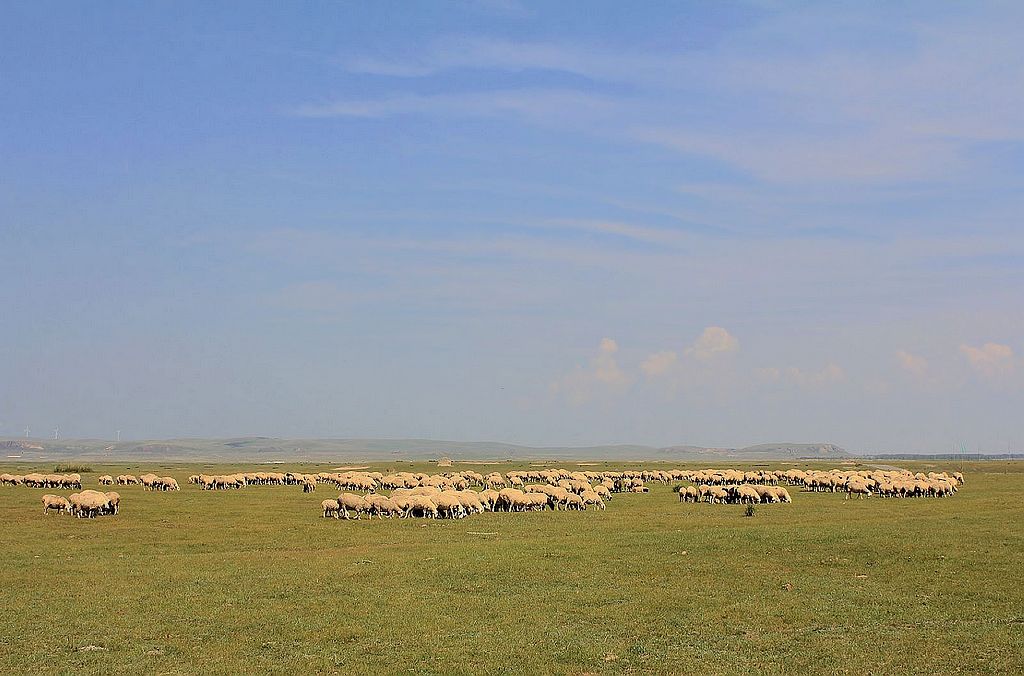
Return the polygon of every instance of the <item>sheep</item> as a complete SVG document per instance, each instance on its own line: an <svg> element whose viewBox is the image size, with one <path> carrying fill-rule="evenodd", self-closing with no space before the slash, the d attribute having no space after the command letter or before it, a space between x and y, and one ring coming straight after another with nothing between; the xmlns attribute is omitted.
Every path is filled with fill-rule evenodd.
<svg viewBox="0 0 1024 676"><path fill-rule="evenodd" d="M578 495L574 493L568 493L565 497L564 505L566 509L569 509L582 511L586 509L586 506L582 498Z"/></svg>
<svg viewBox="0 0 1024 676"><path fill-rule="evenodd" d="M446 491L439 494L434 500L438 512L438 516L442 518L463 518L466 514L465 509L462 504L457 493Z"/></svg>
<svg viewBox="0 0 1024 676"><path fill-rule="evenodd" d="M606 506L600 495L593 490L589 491L585 491L579 495L584 503L584 510L591 505L594 505L596 510L602 510L606 508Z"/></svg>
<svg viewBox="0 0 1024 676"><path fill-rule="evenodd" d="M467 489L458 491L458 498L468 514L478 514L484 512L484 507L477 493Z"/></svg>
<svg viewBox="0 0 1024 676"><path fill-rule="evenodd" d="M120 495L116 492L111 491L105 493L107 500L107 513L115 515L118 514L119 510Z"/></svg>
<svg viewBox="0 0 1024 676"><path fill-rule="evenodd" d="M496 503L499 495L498 492L491 489L487 489L479 492L479 498L484 507L488 511L495 511Z"/></svg>
<svg viewBox="0 0 1024 676"><path fill-rule="evenodd" d="M109 503L106 494L91 490L85 490L80 493L72 494L68 499L71 505L73 514L80 518L92 518L105 512Z"/></svg>
<svg viewBox="0 0 1024 676"><path fill-rule="evenodd" d="M517 511L541 511L549 506L549 500L548 496L540 493L522 493L520 496L516 496L513 500L513 508Z"/></svg>
<svg viewBox="0 0 1024 676"><path fill-rule="evenodd" d="M309 479L305 479L303 482L303 492L308 493L315 492L316 488L315 482Z"/></svg>
<svg viewBox="0 0 1024 676"><path fill-rule="evenodd" d="M340 504L338 500L334 499L327 499L322 501L321 505L323 512L323 518L327 518L329 516L333 516L334 518L338 518L340 514Z"/></svg>
<svg viewBox="0 0 1024 676"><path fill-rule="evenodd" d="M109 475L103 475L98 478L98 482L102 485L113 485L114 481L113 477Z"/></svg>
<svg viewBox="0 0 1024 676"><path fill-rule="evenodd" d="M755 487L744 485L736 487L736 495L740 504L756 504L762 502L768 491L767 489L763 490L757 490L764 487Z"/></svg>
<svg viewBox="0 0 1024 676"><path fill-rule="evenodd" d="M71 513L71 503L65 498L61 496L47 494L42 496L43 512L44 514L48 514L50 510L54 510L60 513Z"/></svg>
<svg viewBox="0 0 1024 676"><path fill-rule="evenodd" d="M132 475L119 475L116 479L116 483L119 485L138 485L140 482L138 478Z"/></svg>
<svg viewBox="0 0 1024 676"><path fill-rule="evenodd" d="M374 493L370 493L363 497L368 506L368 510L371 520L375 513L381 520L386 515L390 518L391 516L401 514L402 511L398 506L395 501L388 497Z"/></svg>
<svg viewBox="0 0 1024 676"><path fill-rule="evenodd" d="M350 509L355 515L354 519L359 519L361 514L367 512L369 505L361 496L350 493L343 493L339 495L338 501L340 505L341 512L341 516L346 519L353 518L349 516Z"/></svg>
<svg viewBox="0 0 1024 676"><path fill-rule="evenodd" d="M513 511L516 503L520 496L525 495L525 493L517 489L508 488L504 488L498 491L498 496L495 501L495 509L503 511Z"/></svg>
<svg viewBox="0 0 1024 676"><path fill-rule="evenodd" d="M437 506L432 499L426 496L418 495L413 495L408 498L408 507L407 514L413 516L419 515L428 518L439 518L439 511Z"/></svg>
<svg viewBox="0 0 1024 676"><path fill-rule="evenodd" d="M863 499L865 495L870 496L872 492L866 483L858 481L851 481L847 483L847 495L845 499L849 500L852 495L857 494L859 499Z"/></svg>

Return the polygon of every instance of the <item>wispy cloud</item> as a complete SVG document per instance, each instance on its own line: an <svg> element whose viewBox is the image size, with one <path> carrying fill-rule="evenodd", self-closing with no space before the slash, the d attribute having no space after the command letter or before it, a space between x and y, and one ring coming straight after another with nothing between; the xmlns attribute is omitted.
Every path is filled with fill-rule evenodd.
<svg viewBox="0 0 1024 676"><path fill-rule="evenodd" d="M598 99L583 86L538 98L545 100L527 104L521 95L498 93L398 97L379 101L346 101L300 107L299 113L311 116L372 116L414 112L451 115L514 113L530 121L660 145L688 155L707 156L772 183L829 182L871 183L934 180L962 174L978 161L971 145L983 141L1024 139L1024 59L1013 19L993 19L982 12L946 16L938 12L920 23L900 25L898 34L866 51L864 41L817 42L819 35L877 35L879 29L894 30L883 12L816 12L779 10L751 29L738 32L709 49L650 52L613 51L575 42L516 41L493 36L448 36L399 57L351 56L340 60L348 71L382 76L427 77L453 70L553 71L604 85L628 85L631 92ZM567 113L597 103L615 111L615 122L591 130ZM695 97L722 114L713 117L696 113ZM1006 8L1020 20L1022 12Z"/></svg>
<svg viewBox="0 0 1024 676"><path fill-rule="evenodd" d="M974 369L983 376L991 378L1007 375L1015 369L1016 363L1014 352L1010 346L992 342L988 342L980 347L976 347L964 344L960 346L960 351Z"/></svg>
<svg viewBox="0 0 1024 676"><path fill-rule="evenodd" d="M457 117L501 117L512 116L532 122L550 124L559 119L563 124L573 119L578 122L591 119L598 115L605 115L620 104L602 96L566 89L535 89L498 90L463 93L449 93L430 95L400 95L376 99L345 99L316 104L306 104L294 107L289 112L295 116L309 118L378 118L405 114L438 115Z"/></svg>
<svg viewBox="0 0 1024 676"><path fill-rule="evenodd" d="M469 69L474 70L525 71L556 71L604 81L631 82L649 77L654 71L664 77L667 64L683 62L678 55L644 55L624 53L616 54L579 45L561 43L516 41L486 36L450 36L435 41L420 52L398 58L356 56L338 59L343 67L351 72L395 77L423 77L449 70Z"/></svg>

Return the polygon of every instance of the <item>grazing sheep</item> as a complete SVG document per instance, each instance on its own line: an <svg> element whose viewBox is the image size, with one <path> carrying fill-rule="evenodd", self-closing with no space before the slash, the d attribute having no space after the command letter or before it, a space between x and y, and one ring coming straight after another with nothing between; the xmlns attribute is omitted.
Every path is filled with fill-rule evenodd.
<svg viewBox="0 0 1024 676"><path fill-rule="evenodd" d="M866 483L858 481L850 481L847 485L847 495L845 499L849 500L852 495L857 494L859 499L862 499L866 496L870 496L872 492Z"/></svg>
<svg viewBox="0 0 1024 676"><path fill-rule="evenodd" d="M116 492L111 491L105 493L107 500L107 505L106 507L107 513L115 515L118 514L119 510L120 495Z"/></svg>
<svg viewBox="0 0 1024 676"><path fill-rule="evenodd" d="M180 489L178 483L175 478L169 477L162 477L159 482L161 489L167 491L179 491Z"/></svg>
<svg viewBox="0 0 1024 676"><path fill-rule="evenodd" d="M335 518L339 518L341 505L338 500L332 499L327 499L322 501L321 505L323 512L323 517L333 516Z"/></svg>
<svg viewBox="0 0 1024 676"><path fill-rule="evenodd" d="M365 513L369 510L369 505L361 496L350 493L343 493L339 495L338 501L340 505L341 512L341 516L346 519L350 519L350 511L355 514L354 518L359 519L361 514Z"/></svg>
<svg viewBox="0 0 1024 676"><path fill-rule="evenodd" d="M574 493L568 493L565 497L564 505L567 510L577 510L582 511L586 509L586 506L582 498L578 495Z"/></svg>
<svg viewBox="0 0 1024 676"><path fill-rule="evenodd" d="M48 514L51 509L60 513L71 513L71 503L65 498L61 496L47 494L42 496L43 512L44 514Z"/></svg>
<svg viewBox="0 0 1024 676"><path fill-rule="evenodd" d="M592 490L588 491L584 491L580 496L584 503L584 510L591 505L594 505L596 510L602 510L607 507L601 497L597 492Z"/></svg>
<svg viewBox="0 0 1024 676"><path fill-rule="evenodd" d="M488 511L495 511L496 503L499 495L498 492L491 489L487 489L479 492L479 498L484 507Z"/></svg>
<svg viewBox="0 0 1024 676"><path fill-rule="evenodd" d="M113 485L114 481L113 477L109 475L103 475L98 478L98 482L102 485Z"/></svg>
<svg viewBox="0 0 1024 676"><path fill-rule="evenodd" d="M461 518L466 516L466 511L461 502L457 493L446 491L439 494L434 500L434 502L437 508L438 516L442 518Z"/></svg>
<svg viewBox="0 0 1024 676"><path fill-rule="evenodd" d="M413 495L408 498L408 506L407 515L414 516L420 516L428 518L439 518L439 511L437 506L432 499L426 496L418 495Z"/></svg>
<svg viewBox="0 0 1024 676"><path fill-rule="evenodd" d="M93 518L104 513L107 508L109 501L106 494L92 490L85 490L80 493L72 494L68 499L71 505L73 514L80 518Z"/></svg>
<svg viewBox="0 0 1024 676"><path fill-rule="evenodd" d="M382 519L386 516L390 517L396 515L400 515L402 511L393 499L376 493L370 493L363 497L368 506L368 512L371 519L375 515Z"/></svg>

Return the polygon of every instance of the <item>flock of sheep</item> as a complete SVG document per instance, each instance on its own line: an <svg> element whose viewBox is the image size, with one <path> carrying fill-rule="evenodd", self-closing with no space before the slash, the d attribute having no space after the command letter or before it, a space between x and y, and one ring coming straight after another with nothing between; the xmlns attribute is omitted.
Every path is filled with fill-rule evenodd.
<svg viewBox="0 0 1024 676"><path fill-rule="evenodd" d="M769 489L783 483L793 486L802 486L811 492L845 492L847 499L855 495L861 498L875 494L885 497L947 497L955 494L964 481L962 473L913 473L906 470L820 470L750 471L709 469L682 473L684 478L697 486L679 487L680 501L735 502L756 502L753 493L757 493L761 502L791 502L790 496L784 488ZM728 499L723 499L722 492L711 489L725 489Z"/></svg>
<svg viewBox="0 0 1024 676"><path fill-rule="evenodd" d="M173 491L180 490L180 486L173 477L163 477L153 474L145 474L138 477L131 475L119 475L116 479L110 475L102 475L98 478L98 482L102 485L141 485L144 490L150 490Z"/></svg>
<svg viewBox="0 0 1024 676"><path fill-rule="evenodd" d="M720 504L764 504L793 502L785 486L802 486L808 492L846 492L846 498L876 495L887 497L944 497L954 495L965 480L960 472L914 473L904 470L770 470L746 471L731 469L603 471L573 471L553 468L540 470L481 473L470 471L430 474L418 472L389 473L356 471L308 473L284 472L256 472L221 475L191 475L188 481L204 490L224 490L255 486L300 485L304 492L314 492L318 484L328 484L343 492L337 497L321 501L322 516L349 519L384 517L461 518L485 512L512 512L605 509L615 492L648 493L647 482L690 482L675 486L680 502ZM119 513L119 493L85 490L67 497L49 494L42 496L44 514L54 511L86 518ZM5 474L0 474L0 485L40 488L82 489L80 474ZM180 487L173 477L145 475L99 475L100 485L140 485L145 490L178 491Z"/></svg>
<svg viewBox="0 0 1024 676"><path fill-rule="evenodd" d="M472 471L434 474L403 472L384 475L378 472L353 472L313 475L317 481L330 483L339 488L364 491L363 495L344 491L337 499L328 499L321 502L322 516L335 518L388 517L460 518L485 512L519 512L551 510L581 511L605 509L613 494L624 492L647 493L646 481L667 483L678 477L678 473L665 471L587 472L551 468L537 471L511 471L503 475L495 471L485 475ZM390 496L382 495L379 490L391 490Z"/></svg>
<svg viewBox="0 0 1024 676"><path fill-rule="evenodd" d="M0 475L0 485L8 485L13 486L24 485L30 487L39 488L82 489L81 474L50 474L32 473L24 475L14 475L5 473Z"/></svg>
<svg viewBox="0 0 1024 676"><path fill-rule="evenodd" d="M792 499L785 487L756 484L745 484L719 485L679 486L678 491L680 502L705 502L713 504L754 504L791 503Z"/></svg>
<svg viewBox="0 0 1024 676"><path fill-rule="evenodd" d="M964 481L963 473L957 472L950 474L944 472L914 473L904 470L814 471L790 470L784 473L793 485L803 485L811 492L845 492L847 500L855 495L861 498L876 493L880 496L894 498L921 497L948 497L955 494Z"/></svg>
<svg viewBox="0 0 1024 676"><path fill-rule="evenodd" d="M82 518L94 518L98 516L117 514L119 510L120 496L117 492L102 492L89 489L71 495L67 498L57 495L47 494L42 496L43 512L47 514L52 511L73 515Z"/></svg>

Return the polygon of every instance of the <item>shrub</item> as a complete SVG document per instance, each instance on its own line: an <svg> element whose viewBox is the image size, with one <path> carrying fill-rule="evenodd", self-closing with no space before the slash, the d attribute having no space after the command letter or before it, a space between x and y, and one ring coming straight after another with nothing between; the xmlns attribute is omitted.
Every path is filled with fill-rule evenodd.
<svg viewBox="0 0 1024 676"><path fill-rule="evenodd" d="M90 473L93 471L91 467L86 465L66 464L58 464L54 466L54 473Z"/></svg>
<svg viewBox="0 0 1024 676"><path fill-rule="evenodd" d="M755 514L755 508L753 504L747 504L744 515L747 517L753 517Z"/></svg>

